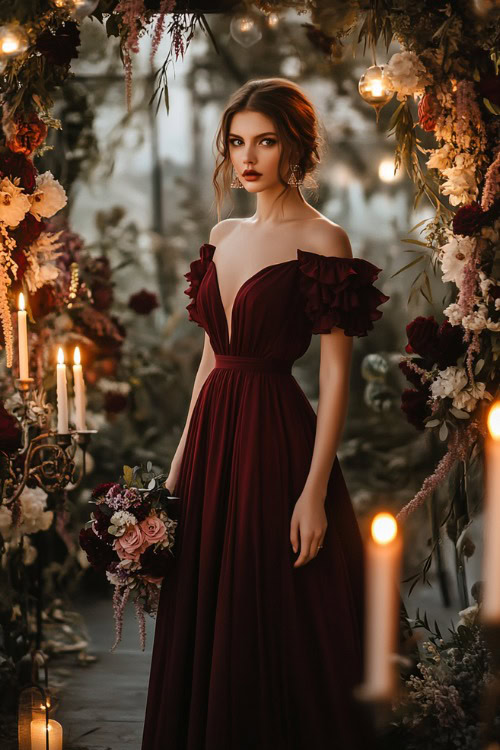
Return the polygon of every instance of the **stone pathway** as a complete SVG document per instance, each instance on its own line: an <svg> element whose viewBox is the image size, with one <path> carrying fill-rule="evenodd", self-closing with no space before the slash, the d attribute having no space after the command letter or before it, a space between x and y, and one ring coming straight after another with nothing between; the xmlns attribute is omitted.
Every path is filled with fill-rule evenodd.
<svg viewBox="0 0 500 750"><path fill-rule="evenodd" d="M57 718L63 725L65 750L140 750L155 622L151 617L146 616L146 648L143 652L140 647L138 625L133 605L126 606L121 641L113 653L109 652L115 640L113 614L111 598L87 598L74 601L74 608L83 614L91 639L88 652L97 657L97 661L84 668L74 668L66 689L62 695Z"/></svg>

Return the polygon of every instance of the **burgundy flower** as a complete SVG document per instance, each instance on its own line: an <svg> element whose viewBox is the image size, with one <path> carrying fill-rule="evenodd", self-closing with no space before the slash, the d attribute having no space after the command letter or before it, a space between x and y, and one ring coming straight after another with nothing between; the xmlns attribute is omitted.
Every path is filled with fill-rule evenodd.
<svg viewBox="0 0 500 750"><path fill-rule="evenodd" d="M108 532L108 528L110 525L110 516L103 512L99 506L95 506L92 512L93 512L95 518L94 531L102 540L108 544L113 544L116 537L112 535Z"/></svg>
<svg viewBox="0 0 500 750"><path fill-rule="evenodd" d="M142 568L141 573L148 576L157 577L165 576L168 572L174 561L173 553L169 550L164 548L159 548L155 553L154 549L154 545L150 545L140 556L140 561Z"/></svg>
<svg viewBox="0 0 500 750"><path fill-rule="evenodd" d="M104 283L97 281L91 285L91 289L94 307L99 310L102 311L108 310L113 301L113 289L111 285L105 282Z"/></svg>
<svg viewBox="0 0 500 750"><path fill-rule="evenodd" d="M159 306L157 295L148 291L143 289L129 298L128 307L135 311L137 314L148 315L151 311Z"/></svg>
<svg viewBox="0 0 500 750"><path fill-rule="evenodd" d="M0 157L0 175L3 179L6 175L12 182L14 177L20 177L20 186L28 193L32 193L35 187L37 171L32 161L23 154L14 152L7 148L2 150Z"/></svg>
<svg viewBox="0 0 500 750"><path fill-rule="evenodd" d="M483 210L481 205L475 201L461 207L456 213L453 218L453 230L455 234L466 236L471 236L478 233L485 222L487 215Z"/></svg>
<svg viewBox="0 0 500 750"><path fill-rule="evenodd" d="M57 300L55 292L52 286L47 284L38 289L34 294L30 296L30 304L33 316L37 321L55 310L57 306Z"/></svg>
<svg viewBox="0 0 500 750"><path fill-rule="evenodd" d="M28 247L38 238L45 227L45 223L43 221L39 221L29 212L28 212L18 226L10 231L11 236L15 239L18 248L23 249Z"/></svg>
<svg viewBox="0 0 500 750"><path fill-rule="evenodd" d="M429 397L429 388L425 386L422 390L404 389L401 398L401 409L405 414L409 423L416 427L416 429L421 430L425 429L424 419L429 416L430 412L426 402Z"/></svg>
<svg viewBox="0 0 500 750"><path fill-rule="evenodd" d="M12 253L12 258L16 263L18 267L15 281L20 281L23 277L26 271L28 264L28 260L26 255L24 251L18 248L16 248Z"/></svg>
<svg viewBox="0 0 500 750"><path fill-rule="evenodd" d="M0 452L10 453L14 453L21 447L22 441L22 433L17 419L7 411L2 403L0 403Z"/></svg>
<svg viewBox="0 0 500 750"><path fill-rule="evenodd" d="M107 413L114 414L119 413L126 409L128 402L128 396L119 392L114 392L110 391L105 394L105 401L104 405Z"/></svg>
<svg viewBox="0 0 500 750"><path fill-rule="evenodd" d="M478 87L481 97L487 98L492 104L500 106L500 75L496 75L490 72L489 74L482 76L478 84Z"/></svg>
<svg viewBox="0 0 500 750"><path fill-rule="evenodd" d="M49 27L39 35L36 42L36 48L47 60L50 64L57 65L69 65L71 59L78 57L78 53L77 48L80 44L80 35L78 24L72 21L67 21L58 26L54 34Z"/></svg>
<svg viewBox="0 0 500 750"><path fill-rule="evenodd" d="M419 316L406 326L406 330L408 338L408 343L404 350L409 354L417 353L432 365L435 360L435 357L438 350L437 339L438 324L432 315L428 317Z"/></svg>
<svg viewBox="0 0 500 750"><path fill-rule="evenodd" d="M436 119L439 113L439 105L432 94L428 93L419 101L418 109L419 123L423 130L430 132L434 131L436 126Z"/></svg>
<svg viewBox="0 0 500 750"><path fill-rule="evenodd" d="M449 366L456 365L458 359L465 351L467 347L464 341L464 329L461 325L453 326L449 321L445 320L438 329L437 338L438 336L437 362L438 368L442 370Z"/></svg>
<svg viewBox="0 0 500 750"><path fill-rule="evenodd" d="M82 528L79 534L79 539L80 547L84 550L91 565L97 570L101 572L105 572L108 566L114 561L120 560L113 548L98 537L90 526L86 529Z"/></svg>
<svg viewBox="0 0 500 750"><path fill-rule="evenodd" d="M100 498L105 496L111 487L120 486L114 482L108 482L106 483L102 483L95 487L92 491L91 495L91 499L95 501Z"/></svg>

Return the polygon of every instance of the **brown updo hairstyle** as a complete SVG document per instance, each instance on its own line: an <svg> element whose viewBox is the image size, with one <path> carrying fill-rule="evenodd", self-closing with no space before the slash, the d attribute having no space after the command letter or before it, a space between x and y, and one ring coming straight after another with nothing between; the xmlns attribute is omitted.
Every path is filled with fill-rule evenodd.
<svg viewBox="0 0 500 750"><path fill-rule="evenodd" d="M249 80L232 95L222 115L219 127L215 137L215 145L217 152L213 181L218 222L221 218L221 207L225 196L231 193L232 165L229 153L229 135L232 119L235 113L247 110L259 112L269 117L273 122L282 145L278 169L279 180L284 187L277 199L284 195L292 186L282 178L283 165L287 159L290 164L298 164L297 178L303 181L304 186L317 191L317 183L312 173L320 160L322 147L325 139L320 132L323 128L319 121L312 103L299 86L286 78L274 77L270 78Z"/></svg>

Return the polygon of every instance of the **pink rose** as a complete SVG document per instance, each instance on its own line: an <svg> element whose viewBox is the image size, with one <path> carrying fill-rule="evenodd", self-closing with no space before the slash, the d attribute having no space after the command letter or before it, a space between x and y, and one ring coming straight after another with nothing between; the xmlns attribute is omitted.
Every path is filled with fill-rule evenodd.
<svg viewBox="0 0 500 750"><path fill-rule="evenodd" d="M148 541L148 544L152 544L163 540L165 536L166 528L163 521L155 515L151 515L142 521L140 525L144 538Z"/></svg>
<svg viewBox="0 0 500 750"><path fill-rule="evenodd" d="M128 559L136 561L139 561L140 555L149 545L149 541L144 536L142 530L138 524L132 524L122 536L115 540L114 547L120 559Z"/></svg>

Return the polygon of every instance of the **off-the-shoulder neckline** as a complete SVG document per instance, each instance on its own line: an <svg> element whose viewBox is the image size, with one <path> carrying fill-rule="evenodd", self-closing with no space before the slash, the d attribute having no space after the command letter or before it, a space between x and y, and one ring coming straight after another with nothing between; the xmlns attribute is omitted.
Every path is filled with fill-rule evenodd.
<svg viewBox="0 0 500 750"><path fill-rule="evenodd" d="M334 259L340 261L364 260L360 258L326 255L311 251L304 250L300 248L296 248L296 257L268 265L260 270L267 270L268 268L294 262L300 262L300 255L310 255L310 256L329 260ZM213 249L212 256L218 246L208 242L206 242L201 246Z"/></svg>

